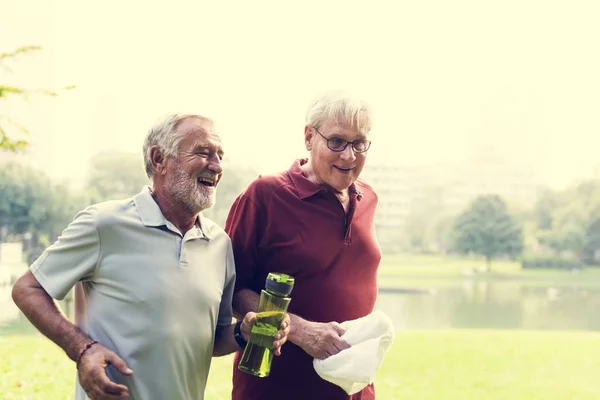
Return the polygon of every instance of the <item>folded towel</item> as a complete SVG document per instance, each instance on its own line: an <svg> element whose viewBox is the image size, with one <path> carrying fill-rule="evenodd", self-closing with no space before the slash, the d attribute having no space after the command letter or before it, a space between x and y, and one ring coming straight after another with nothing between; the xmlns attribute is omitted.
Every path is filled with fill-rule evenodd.
<svg viewBox="0 0 600 400"><path fill-rule="evenodd" d="M314 359L313 363L314 369L321 378L337 385L351 395L360 391L374 380L375 374L382 364L385 353L393 343L395 331L391 319L380 311L376 311L366 316L355 320L343 322L341 326L346 330L342 337L351 347L323 360Z"/></svg>

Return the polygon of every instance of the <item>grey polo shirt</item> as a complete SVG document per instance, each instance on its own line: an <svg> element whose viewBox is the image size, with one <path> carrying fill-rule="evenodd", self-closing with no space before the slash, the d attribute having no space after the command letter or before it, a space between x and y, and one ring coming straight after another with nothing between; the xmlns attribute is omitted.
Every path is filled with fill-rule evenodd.
<svg viewBox="0 0 600 400"><path fill-rule="evenodd" d="M235 278L235 268L230 240L223 230L207 218L200 216L198 225L183 235L163 215L146 187L142 192L130 199L97 204L81 211L53 245L47 249L31 267L31 271L46 291L55 299L62 299L78 281L82 282L84 298L78 298L77 308L85 312L78 317L80 327L93 338L123 358L134 373L131 377L124 377L111 366L107 370L110 379L128 386L131 400L202 400L211 361L216 327L232 324L231 302ZM76 400L87 399L83 390L77 383Z"/></svg>

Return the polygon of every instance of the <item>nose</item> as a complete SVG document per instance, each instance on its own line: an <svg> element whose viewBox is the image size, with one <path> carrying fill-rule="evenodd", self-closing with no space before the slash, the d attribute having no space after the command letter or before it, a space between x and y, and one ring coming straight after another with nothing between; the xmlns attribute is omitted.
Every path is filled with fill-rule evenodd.
<svg viewBox="0 0 600 400"><path fill-rule="evenodd" d="M217 174L221 174L223 170L222 167L222 162L218 155L215 155L209 159L208 169L212 171L213 173Z"/></svg>
<svg viewBox="0 0 600 400"><path fill-rule="evenodd" d="M347 144L349 145L340 153L340 158L344 160L354 160L356 157L355 153L351 144Z"/></svg>

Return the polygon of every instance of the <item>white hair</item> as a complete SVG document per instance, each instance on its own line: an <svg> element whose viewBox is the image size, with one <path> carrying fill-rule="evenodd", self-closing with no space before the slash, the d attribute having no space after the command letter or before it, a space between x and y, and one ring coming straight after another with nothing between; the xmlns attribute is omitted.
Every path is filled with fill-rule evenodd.
<svg viewBox="0 0 600 400"><path fill-rule="evenodd" d="M339 90L324 93L311 102L306 113L306 124L319 129L327 120L332 119L339 123L347 124L366 134L371 130L372 120L370 106L363 100L345 91Z"/></svg>
<svg viewBox="0 0 600 400"><path fill-rule="evenodd" d="M178 125L183 121L189 118L196 118L213 123L211 119L195 114L167 114L156 122L149 131L145 139L143 146L143 154L146 174L151 179L154 175L154 171L150 153L152 146L158 146L166 157L177 157L179 146L183 136L177 129Z"/></svg>

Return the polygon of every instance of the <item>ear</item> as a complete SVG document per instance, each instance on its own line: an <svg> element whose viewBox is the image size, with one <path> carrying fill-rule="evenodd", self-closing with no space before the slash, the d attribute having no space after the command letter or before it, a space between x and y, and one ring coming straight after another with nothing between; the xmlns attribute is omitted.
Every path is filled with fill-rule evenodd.
<svg viewBox="0 0 600 400"><path fill-rule="evenodd" d="M308 151L312 150L312 140L314 136L314 129L311 125L306 125L304 130L304 134L305 146Z"/></svg>
<svg viewBox="0 0 600 400"><path fill-rule="evenodd" d="M164 175L166 168L166 158L161 149L155 145L150 148L150 158L154 171L156 175Z"/></svg>

